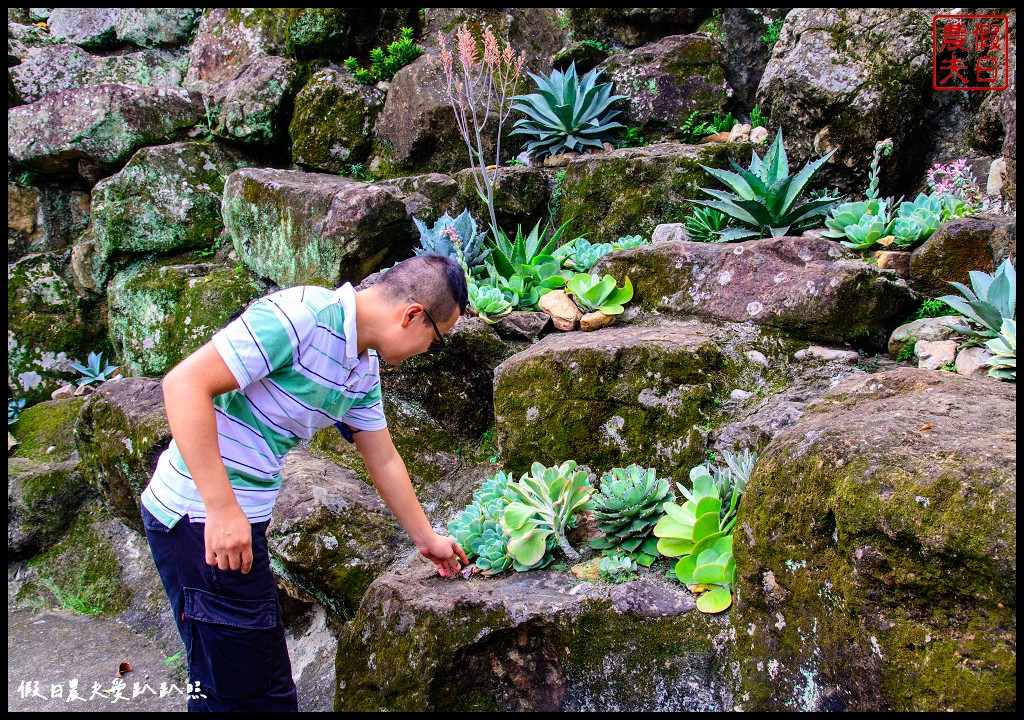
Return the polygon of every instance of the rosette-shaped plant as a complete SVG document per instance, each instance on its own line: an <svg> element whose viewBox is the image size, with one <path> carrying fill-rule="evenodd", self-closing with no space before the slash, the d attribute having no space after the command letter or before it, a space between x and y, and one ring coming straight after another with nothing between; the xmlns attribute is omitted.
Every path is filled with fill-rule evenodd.
<svg viewBox="0 0 1024 720"><path fill-rule="evenodd" d="M624 236L612 243L613 250L629 249L649 244L649 241L640 235L633 235L629 236Z"/></svg>
<svg viewBox="0 0 1024 720"><path fill-rule="evenodd" d="M945 204L941 196L934 195L930 196L921 192L913 202L904 202L900 204L892 230L895 246L902 248L909 248L925 240L933 234L939 227L941 215L945 208Z"/></svg>
<svg viewBox="0 0 1024 720"><path fill-rule="evenodd" d="M950 295L943 296L939 299L970 320L980 325L982 329L977 330L966 325L952 324L948 327L969 336L986 339L998 337L1001 333L1004 319L1015 320L1016 279L1014 266L1008 257L997 269L994 275L978 271L970 271L971 288L957 282L950 283L962 293L962 297Z"/></svg>
<svg viewBox="0 0 1024 720"><path fill-rule="evenodd" d="M635 578L638 566L634 559L627 555L623 554L612 554L601 558L598 565L599 574L604 579L614 583L620 583Z"/></svg>
<svg viewBox="0 0 1024 720"><path fill-rule="evenodd" d="M603 243L593 244L582 238L578 238L575 242L573 252L565 261L566 266L579 272L586 272L600 259L614 250L612 243Z"/></svg>
<svg viewBox="0 0 1024 720"><path fill-rule="evenodd" d="M731 588L735 580L735 563L732 550L732 535L727 535L711 540L706 540L695 546L693 552L678 561L674 570L677 580L689 586L702 586L697 589L706 590L697 597L697 608L704 613L715 613L723 611L731 606L732 600Z"/></svg>
<svg viewBox="0 0 1024 720"><path fill-rule="evenodd" d="M657 538L651 535L655 525L665 514L662 505L675 499L668 480L656 477L655 469L634 464L624 468L615 468L601 478L599 491L594 497L593 516L604 536L591 541L590 547L608 551L623 551L631 554L638 563L649 567L657 557Z"/></svg>
<svg viewBox="0 0 1024 720"><path fill-rule="evenodd" d="M671 501L662 505L666 514L655 526L653 532L658 539L657 550L666 557L676 557L689 554L701 542L708 539L714 540L727 534L732 525L723 525L721 512L723 507L719 488L714 479L704 466L697 466L691 472L692 491L681 484L676 485L688 500L681 506Z"/></svg>
<svg viewBox="0 0 1024 720"><path fill-rule="evenodd" d="M768 150L763 160L753 151L749 168L745 169L731 161L736 173L702 166L704 170L727 186L732 192L701 188L702 192L716 199L693 202L699 205L715 209L730 217L737 226L721 231L721 239L727 242L787 235L791 228L805 228L809 221L827 213L838 198L829 195L805 200L803 196L814 176L835 151L807 164L795 175L791 175L780 129L775 140Z"/></svg>
<svg viewBox="0 0 1024 720"><path fill-rule="evenodd" d="M613 119L621 113L610 106L626 96L612 94L611 83L597 84L601 71L596 68L579 79L574 62L566 72L555 70L548 76L529 75L537 85L537 92L527 95L515 96L513 108L526 116L515 123L512 135L524 135L530 138L526 144L527 151L540 158L566 151L584 152L588 148L601 149L604 142L613 140L613 131L623 126Z"/></svg>
<svg viewBox="0 0 1024 720"><path fill-rule="evenodd" d="M697 207L693 214L686 217L684 225L691 239L698 242L718 242L722 241L721 233L726 229L729 220L724 214L713 208Z"/></svg>
<svg viewBox="0 0 1024 720"><path fill-rule="evenodd" d="M503 472L499 472L486 480L474 495L471 502L456 519L448 524L449 533L463 548L470 558L477 557L476 565L486 576L503 572L512 562L507 553L508 536L500 525L500 519L512 497L508 489L512 477Z"/></svg>
<svg viewBox="0 0 1024 720"><path fill-rule="evenodd" d="M445 255L455 260L459 260L459 251L467 266L471 268L481 265L492 250L484 247L486 231L478 232L478 225L466 209L458 217L453 219L446 212L429 228L419 219L413 218L420 235L420 247L413 251L418 255L433 253Z"/></svg>
<svg viewBox="0 0 1024 720"><path fill-rule="evenodd" d="M986 342L985 347L994 354L985 362L991 369L987 372L990 376L1015 382L1015 364L1016 342L1015 319L1004 319L1001 330L1000 336Z"/></svg>
<svg viewBox="0 0 1024 720"><path fill-rule="evenodd" d="M515 499L505 508L500 525L509 534L508 551L513 559L513 566L518 570L532 569L545 563L549 538L553 540L571 560L577 560L580 554L572 548L565 536L566 529L577 512L588 507L591 496L595 490L589 483L587 472L577 471L575 461L568 461L559 466L545 467L539 463L533 463L530 474L524 474L518 482L508 484L508 489Z"/></svg>
<svg viewBox="0 0 1024 720"><path fill-rule="evenodd" d="M569 280L566 286L576 302L582 309L590 311L600 311L607 315L614 315L621 314L624 310L623 305L633 297L633 290L630 280L626 276L623 288L618 288L613 277L606 275L602 278L585 273L578 273Z"/></svg>
<svg viewBox="0 0 1024 720"><path fill-rule="evenodd" d="M487 285L478 285L472 282L468 284L469 304L477 313L480 318L487 322L492 324L512 311L512 306L506 299L501 290Z"/></svg>
<svg viewBox="0 0 1024 720"><path fill-rule="evenodd" d="M884 238L892 234L895 221L888 218L887 213L880 215L864 214L857 223L845 226L844 230L845 236L849 240L842 240L841 244L851 249L864 250L869 249Z"/></svg>

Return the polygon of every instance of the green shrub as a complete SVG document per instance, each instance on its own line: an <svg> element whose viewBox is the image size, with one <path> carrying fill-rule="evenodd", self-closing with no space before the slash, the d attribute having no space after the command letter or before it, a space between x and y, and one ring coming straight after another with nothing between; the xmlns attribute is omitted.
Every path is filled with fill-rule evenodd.
<svg viewBox="0 0 1024 720"><path fill-rule="evenodd" d="M360 68L355 57L349 57L344 62L345 66L353 73L357 82L364 84L374 84L381 81L391 81L398 70L414 61L423 53L422 49L416 45L412 38L413 34L412 28L402 27L399 39L388 45L386 49L376 48L372 50L370 56L371 64L369 69Z"/></svg>

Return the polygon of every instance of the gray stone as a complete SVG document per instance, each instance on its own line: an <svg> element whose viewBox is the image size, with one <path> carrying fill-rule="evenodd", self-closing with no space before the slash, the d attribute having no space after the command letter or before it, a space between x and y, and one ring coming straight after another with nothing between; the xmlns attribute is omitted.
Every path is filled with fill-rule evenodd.
<svg viewBox="0 0 1024 720"><path fill-rule="evenodd" d="M568 8L567 15L574 35L634 48L669 35L693 33L708 14L707 8Z"/></svg>
<svg viewBox="0 0 1024 720"><path fill-rule="evenodd" d="M723 51L723 64L728 82L735 91L735 101L742 107L751 108L756 104L755 96L759 82L772 53L772 47L759 39L766 34L768 23L784 18L790 8L724 8L721 18L721 27Z"/></svg>
<svg viewBox="0 0 1024 720"><path fill-rule="evenodd" d="M624 125L638 127L644 136L654 139L675 137L693 112L697 111L701 117L710 116L722 110L732 93L721 64L720 47L704 34L667 36L629 52L613 54L602 65L607 71L604 79L614 82L614 91L629 98L621 104L625 111L619 119Z"/></svg>
<svg viewBox="0 0 1024 720"><path fill-rule="evenodd" d="M52 10L47 22L52 36L57 39L63 40L87 48L109 48L117 45L116 24L120 9L114 8L57 8Z"/></svg>
<svg viewBox="0 0 1024 720"><path fill-rule="evenodd" d="M651 241L654 243L684 241L688 242L692 240L687 229L683 223L666 223L657 225L653 232Z"/></svg>
<svg viewBox="0 0 1024 720"><path fill-rule="evenodd" d="M969 272L975 270L992 273L1005 258L1016 255L1015 218L995 215L984 215L954 220L942 224L937 231L911 254L909 283L917 292L934 297L957 292L948 282L957 281L971 286Z"/></svg>
<svg viewBox="0 0 1024 720"><path fill-rule="evenodd" d="M398 193L392 189L329 175L270 169L241 169L231 174L226 181L222 208L225 228L242 263L259 276L286 287L316 280L336 287L347 281L356 283L377 269L410 253L415 235L414 226Z"/></svg>
<svg viewBox="0 0 1024 720"><path fill-rule="evenodd" d="M183 45L190 39L202 15L203 8L121 8L115 24L116 35L120 41L145 48Z"/></svg>
<svg viewBox="0 0 1024 720"><path fill-rule="evenodd" d="M542 312L515 311L497 321L495 328L500 335L510 335L519 337L529 340L539 337L547 326L550 320L549 314Z"/></svg>
<svg viewBox="0 0 1024 720"><path fill-rule="evenodd" d="M989 368L987 362L990 357L992 357L992 353L983 347L965 347L957 354L955 362L956 372L961 375L969 377L979 377L986 376Z"/></svg>
<svg viewBox="0 0 1024 720"><path fill-rule="evenodd" d="M906 347L915 343L920 340L931 341L941 341L959 338L962 334L948 326L952 323L963 324L967 321L961 317L955 315L935 318L923 318L900 326L894 330L889 339L888 346L888 353L895 358L905 354Z"/></svg>
<svg viewBox="0 0 1024 720"><path fill-rule="evenodd" d="M746 352L746 357L753 363L764 367L768 367L768 360L764 354L755 350Z"/></svg>
<svg viewBox="0 0 1024 720"><path fill-rule="evenodd" d="M9 156L27 168L47 172L76 172L79 159L92 161L116 170L138 147L182 133L196 124L203 114L199 97L177 88L146 88L117 84L103 84L47 96L35 103L14 108L9 111Z"/></svg>
<svg viewBox="0 0 1024 720"><path fill-rule="evenodd" d="M957 343L951 340L939 341L931 341L919 340L915 343L914 351L919 360L918 368L929 370L935 370L954 363L957 352Z"/></svg>
<svg viewBox="0 0 1024 720"><path fill-rule="evenodd" d="M730 392L730 399L741 403L755 397L755 393L737 388Z"/></svg>
<svg viewBox="0 0 1024 720"><path fill-rule="evenodd" d="M88 222L90 196L84 192L47 187L34 187L8 182L8 263L25 255L66 249L85 229Z"/></svg>
<svg viewBox="0 0 1024 720"><path fill-rule="evenodd" d="M849 364L853 364L858 361L860 356L856 351L839 349L820 346L811 346L795 353L794 358L798 360L803 360L814 359Z"/></svg>

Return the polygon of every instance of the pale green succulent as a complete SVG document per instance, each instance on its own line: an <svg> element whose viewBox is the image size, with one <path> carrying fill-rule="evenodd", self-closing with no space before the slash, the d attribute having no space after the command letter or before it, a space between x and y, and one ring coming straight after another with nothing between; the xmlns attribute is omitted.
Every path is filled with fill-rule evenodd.
<svg viewBox="0 0 1024 720"><path fill-rule="evenodd" d="M504 472L499 472L486 480L474 495L469 505L448 526L449 533L471 558L477 557L476 565L487 575L498 574L512 564L507 552L508 537L500 525L500 519L512 496L507 487L513 478Z"/></svg>
<svg viewBox="0 0 1024 720"><path fill-rule="evenodd" d="M493 323L512 312L512 307L500 289L486 285L478 285L472 282L468 284L469 304L477 313L480 318L489 323Z"/></svg>
<svg viewBox="0 0 1024 720"><path fill-rule="evenodd" d="M640 235L633 235L629 236L624 236L613 242L612 245L614 250L630 249L644 245L649 244L649 241Z"/></svg>
<svg viewBox="0 0 1024 720"><path fill-rule="evenodd" d="M527 73L537 85L537 92L512 98L518 103L511 107L527 116L516 121L511 135L527 135L526 150L538 158L567 151L584 152L589 148L601 149L604 142L613 140L613 131L623 126L613 120L621 112L611 109L611 105L626 96L612 94L612 84L596 84L602 70L595 68L579 79L574 63L564 72L557 70L546 76Z"/></svg>
<svg viewBox="0 0 1024 720"><path fill-rule="evenodd" d="M494 523L485 528L476 547L476 565L484 576L492 576L505 571L512 565L512 559L507 550L509 536L499 524Z"/></svg>
<svg viewBox="0 0 1024 720"><path fill-rule="evenodd" d="M105 365L102 359L103 353L89 353L86 366L76 363L71 363L70 366L84 375L76 381L79 386L84 386L93 383L101 384L112 378L114 372L118 370L118 366Z"/></svg>
<svg viewBox="0 0 1024 720"><path fill-rule="evenodd" d="M895 220L891 220L884 214L880 216L865 214L856 224L847 225L844 229L846 239L839 242L850 249L863 250L869 249L882 239L892 234Z"/></svg>
<svg viewBox="0 0 1024 720"><path fill-rule="evenodd" d="M902 248L909 248L927 239L937 230L941 221L941 216L946 206L942 196L920 193L912 202L908 201L900 204L892 231L895 246Z"/></svg>
<svg viewBox="0 0 1024 720"><path fill-rule="evenodd" d="M658 552L667 557L676 557L689 554L698 543L708 538L712 539L726 535L732 527L723 525L721 514L723 506L719 489L714 479L704 466L698 466L691 471L692 489L687 489L681 484L676 485L687 499L681 506L673 502L664 503L663 508L666 514L655 526L654 533L659 539L657 546Z"/></svg>
<svg viewBox="0 0 1024 720"><path fill-rule="evenodd" d="M1016 281L1014 264L1008 258L1002 262L993 275L979 271L970 271L971 288L957 282L950 283L962 293L962 297L950 295L943 296L939 298L959 313L982 327L979 331L966 325L952 324L948 326L968 336L987 339L998 337L1002 331L1003 321L1007 319L1015 320Z"/></svg>
<svg viewBox="0 0 1024 720"><path fill-rule="evenodd" d="M714 208L698 207L693 213L685 218L684 225L691 239L698 242L722 242L722 233L728 226L728 217Z"/></svg>
<svg viewBox="0 0 1024 720"><path fill-rule="evenodd" d="M700 205L718 210L731 218L738 226L721 231L721 239L726 242L787 235L791 228L804 228L809 221L826 214L838 198L828 195L807 200L802 199L810 181L835 151L807 164L795 175L791 175L780 129L775 140L768 150L763 160L753 151L749 169L730 161L737 173L701 166L707 172L728 187L732 192L701 188L702 192L714 198L710 201L693 201Z"/></svg>
<svg viewBox="0 0 1024 720"><path fill-rule="evenodd" d="M829 216L825 218L826 230L821 233L825 237L841 240L845 238L850 239L846 231L848 227L858 225L864 217L871 216L889 222L889 214L886 200L870 199L865 201L836 204L830 211Z"/></svg>
<svg viewBox="0 0 1024 720"><path fill-rule="evenodd" d="M987 375L1001 379L1015 381L1016 332L1014 319L1005 318L1002 324L1000 335L986 342L985 347L994 354L985 363L991 367Z"/></svg>
<svg viewBox="0 0 1024 720"><path fill-rule="evenodd" d="M565 531L576 513L589 507L590 498L596 489L590 485L587 472L577 471L575 461L568 461L559 466L545 467L539 463L533 463L530 473L524 474L518 482L508 484L508 488L515 498L505 509L501 519L501 526L509 535L508 551L517 570L527 570L542 565L548 550L548 541L553 540L571 560L577 560L580 554L572 548L565 536Z"/></svg>
<svg viewBox="0 0 1024 720"><path fill-rule="evenodd" d="M429 228L420 219L412 218L420 234L420 247L413 251L418 255L433 253L445 255L455 260L459 260L459 252L468 268L480 266L490 253L490 249L484 247L486 231L479 232L477 223L466 209L458 217L453 219L446 212Z"/></svg>
<svg viewBox="0 0 1024 720"><path fill-rule="evenodd" d="M590 311L600 311L607 315L614 315L621 314L624 310L623 305L631 299L634 294L630 280L626 277L622 288L618 288L614 279L610 275L606 275L602 278L585 273L578 273L569 280L566 286L568 291L582 309Z"/></svg>
<svg viewBox="0 0 1024 720"><path fill-rule="evenodd" d="M657 557L657 538L652 535L653 528L664 515L663 504L675 500L668 480L657 478L655 469L634 464L624 468L614 468L601 478L599 491L594 497L593 516L604 535L590 542L590 547L603 550L615 550L629 552L641 565L650 566Z"/></svg>
<svg viewBox="0 0 1024 720"><path fill-rule="evenodd" d="M679 581L689 586L703 586L708 589L697 598L697 609L708 614L724 611L733 604L731 589L735 581L735 561L733 557L733 538L731 534L698 543L690 554L680 559L675 565L674 574Z"/></svg>
<svg viewBox="0 0 1024 720"><path fill-rule="evenodd" d="M608 581L615 583L623 582L635 578L638 567L637 562L628 555L616 553L602 557L598 564L599 573L602 578Z"/></svg>
<svg viewBox="0 0 1024 720"><path fill-rule="evenodd" d="M614 250L612 243L604 243L592 244L583 238L579 238L574 241L573 252L564 260L564 265L579 272L586 272L600 259Z"/></svg>

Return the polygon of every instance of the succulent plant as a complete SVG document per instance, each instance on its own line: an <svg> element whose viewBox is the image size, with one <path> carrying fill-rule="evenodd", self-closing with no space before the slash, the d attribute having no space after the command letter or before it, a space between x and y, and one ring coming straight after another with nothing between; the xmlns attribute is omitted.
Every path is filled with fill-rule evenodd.
<svg viewBox="0 0 1024 720"><path fill-rule="evenodd" d="M629 236L624 236L612 243L613 250L632 249L649 243L649 241L640 235L633 235Z"/></svg>
<svg viewBox="0 0 1024 720"><path fill-rule="evenodd" d="M790 229L818 216L825 215L838 198L828 196L802 201L803 193L814 176L835 151L807 164L795 175L791 175L780 129L774 142L768 149L763 160L753 150L749 169L745 169L734 162L730 162L737 172L733 172L701 166L704 170L727 186L732 192L701 188L702 192L714 198L710 201L694 201L699 205L716 209L728 216L739 226L721 231L722 241L734 241L752 239L768 236L777 237L787 234Z"/></svg>
<svg viewBox="0 0 1024 720"><path fill-rule="evenodd" d="M93 383L100 384L110 379L113 373L118 370L118 366L104 365L102 358L103 352L99 353L89 353L87 361L89 366L84 366L77 363L71 363L71 367L83 374L84 377L77 379L77 385L84 386Z"/></svg>
<svg viewBox="0 0 1024 720"><path fill-rule="evenodd" d="M540 256L551 256L557 245L559 239L567 226L568 221L554 231L546 242L544 238L548 233L548 228L541 232L539 221L527 236L523 236L521 226L517 228L516 238L512 241L503 232L499 232L492 245L492 274L508 279L517 274L521 274L520 266L534 264Z"/></svg>
<svg viewBox="0 0 1024 720"><path fill-rule="evenodd" d="M512 307L500 289L486 285L479 285L470 281L468 285L469 304L477 313L480 318L487 322L492 324L512 311Z"/></svg>
<svg viewBox="0 0 1024 720"><path fill-rule="evenodd" d="M477 223L466 209L458 217L453 219L446 212L429 228L419 219L414 218L414 222L420 234L420 248L414 249L417 255L432 253L445 255L458 261L460 251L462 259L469 268L480 266L492 250L484 247L485 231L479 233Z"/></svg>
<svg viewBox="0 0 1024 720"><path fill-rule="evenodd" d="M524 474L518 482L508 484L508 489L515 499L505 508L500 525L509 534L508 551L517 570L527 570L544 564L548 551L548 541L553 540L571 560L578 560L579 554L571 546L565 536L565 531L576 512L588 507L591 496L595 490L589 483L587 472L576 471L575 461L568 461L559 466L545 467L539 463L533 463L530 474Z"/></svg>
<svg viewBox="0 0 1024 720"><path fill-rule="evenodd" d="M668 480L657 478L654 468L645 468L634 464L624 468L614 468L601 478L599 491L594 497L593 515L600 529L605 535L590 542L592 548L604 550L620 550L632 554L637 561L649 567L657 557L657 538L652 536L653 527L664 515L663 504L675 499Z"/></svg>
<svg viewBox="0 0 1024 720"><path fill-rule="evenodd" d="M697 600L697 608L704 613L715 613L723 611L732 604L731 588L735 581L735 563L732 550L732 535L726 535L712 540L706 540L696 546L692 553L680 559L675 565L674 574L679 581L689 586L703 586L707 591L700 594Z"/></svg>
<svg viewBox="0 0 1024 720"><path fill-rule="evenodd" d="M1013 262L1008 258L1002 262L993 275L979 271L970 271L971 289L958 282L949 283L962 292L962 297L946 295L939 298L959 313L981 326L981 330L974 329L966 325L950 324L949 327L971 337L984 338L995 338L1001 334L1004 319L1015 320L1016 277Z"/></svg>
<svg viewBox="0 0 1024 720"><path fill-rule="evenodd" d="M985 347L994 354L985 363L991 367L987 374L996 378L1015 381L1015 366L1016 340L1015 319L1005 318L1003 322L999 336L985 343Z"/></svg>
<svg viewBox="0 0 1024 720"><path fill-rule="evenodd" d="M511 135L527 135L526 150L538 157L557 154L566 151L584 152L588 148L601 149L604 142L613 140L615 130L623 125L613 120L621 112L611 109L611 105L626 96L612 94L612 84L596 84L602 70L595 68L579 79L574 63L564 72L557 70L546 76L527 73L537 85L537 92L527 95L515 96L513 108L527 116L516 121Z"/></svg>
<svg viewBox="0 0 1024 720"><path fill-rule="evenodd" d="M673 502L667 502L662 506L666 514L655 526L654 533L659 539L657 546L659 553L667 557L676 557L689 554L697 544L708 538L716 539L727 534L730 528L722 523L721 513L723 506L719 489L714 479L704 466L698 466L691 471L692 489L687 489L681 484L676 485L687 499L681 506Z"/></svg>
<svg viewBox="0 0 1024 720"><path fill-rule="evenodd" d="M492 277L492 281L512 308L522 310L535 310L541 295L536 286L528 279L515 273L511 278Z"/></svg>
<svg viewBox="0 0 1024 720"><path fill-rule="evenodd" d="M901 203L898 209L892 232L895 244L901 248L909 248L927 239L937 230L941 221L941 216L946 206L941 196L920 193L915 200Z"/></svg>
<svg viewBox="0 0 1024 720"><path fill-rule="evenodd" d="M24 398L21 398L17 400L10 399L8 403L8 425L14 424L18 420L20 413L24 410L26 402Z"/></svg>
<svg viewBox="0 0 1024 720"><path fill-rule="evenodd" d="M821 233L825 237L841 240L845 239L854 240L847 232L847 228L861 223L865 217L873 217L887 225L890 221L887 200L869 199L864 201L834 204L825 220L826 230Z"/></svg>
<svg viewBox="0 0 1024 720"><path fill-rule="evenodd" d="M604 579L616 583L623 582L636 577L636 572L638 568L637 562L628 555L616 553L602 557L598 564L599 575Z"/></svg>
<svg viewBox="0 0 1024 720"><path fill-rule="evenodd" d="M632 299L633 291L629 278L626 277L622 288L617 287L614 278L607 274L602 278L585 273L578 273L569 280L566 286L578 305L583 309L593 311L599 310L607 315L615 315L623 313L623 304Z"/></svg>
<svg viewBox="0 0 1024 720"><path fill-rule="evenodd" d="M713 208L697 207L693 213L685 218L684 225L689 234L691 240L699 242L722 242L721 232L725 230L728 224L728 219L724 214Z"/></svg>
<svg viewBox="0 0 1024 720"><path fill-rule="evenodd" d="M564 265L579 272L586 272L600 259L614 250L612 243L604 243L592 244L582 238L578 238L574 241L573 252L564 260Z"/></svg>
<svg viewBox="0 0 1024 720"><path fill-rule="evenodd" d="M856 223L848 225L844 228L845 237L849 240L842 240L841 244L849 248L859 250L865 250L870 248L886 237L891 235L896 221L889 218L885 212L880 215L865 214Z"/></svg>
<svg viewBox="0 0 1024 720"><path fill-rule="evenodd" d="M486 480L474 495L469 505L448 526L449 533L463 548L470 558L477 557L476 563L485 575L492 575L504 571L512 562L507 553L508 536L500 525L500 519L511 498L508 487L513 478L504 472L499 472Z"/></svg>

